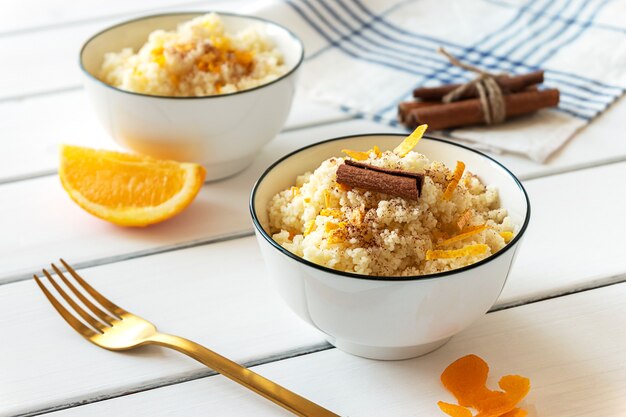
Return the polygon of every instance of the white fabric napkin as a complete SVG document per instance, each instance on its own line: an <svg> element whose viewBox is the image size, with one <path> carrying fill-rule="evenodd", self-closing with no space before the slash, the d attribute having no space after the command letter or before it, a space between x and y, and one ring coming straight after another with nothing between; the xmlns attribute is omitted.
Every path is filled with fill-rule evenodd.
<svg viewBox="0 0 626 417"><path fill-rule="evenodd" d="M623 94L626 84L626 2L602 0L339 0L268 0L257 3L257 14L279 22L298 34L305 44L307 55L300 84L302 91L308 98L329 104L352 114L391 124L397 124L397 103L412 99L412 90L419 86L430 86L469 81L474 75L449 64L448 60L435 51L441 46L463 61L491 72L518 74L545 69L545 88L559 88L562 99L558 108L515 119L498 126L464 128L443 132L453 138L471 142L477 147L493 151L516 153L540 162L545 161L580 129L590 122Z"/></svg>

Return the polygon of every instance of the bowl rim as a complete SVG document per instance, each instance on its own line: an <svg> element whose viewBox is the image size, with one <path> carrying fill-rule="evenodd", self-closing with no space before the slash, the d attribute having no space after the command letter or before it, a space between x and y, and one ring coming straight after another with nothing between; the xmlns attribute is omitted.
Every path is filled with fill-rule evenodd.
<svg viewBox="0 0 626 417"><path fill-rule="evenodd" d="M305 50L303 42L294 32L282 25L271 20L260 17L230 12L214 11L182 11L178 12L162 13L147 15L123 21L103 29L99 31L87 39L81 46L78 56L79 66L82 72L90 79L99 84L118 92L132 95L158 99L190 100L199 99L215 99L229 97L257 90L274 84L290 76L302 65L305 55ZM300 57L294 66L288 71L272 81L247 89L224 94L219 94L200 96L176 96L154 95L120 89L101 80L88 71L83 64L83 55L85 50L91 42L101 35L124 25L141 21L153 18L183 15L194 15L196 17L210 13L215 13L219 16L226 16L254 20L277 27L285 31L300 47Z"/></svg>
<svg viewBox="0 0 626 417"><path fill-rule="evenodd" d="M249 207L254 227L269 244L283 254L307 266L332 274L354 279L381 281L416 281L433 279L462 273L471 269L477 268L494 260L515 246L523 236L529 224L531 213L531 207L528 195L520 180L507 168L503 164L491 157L470 147L445 139L424 135L423 139L435 141L458 147L475 153L496 164L510 176L524 196L526 203L526 215L523 223L517 235L499 251L475 263L459 268L446 271L422 275L406 276L376 276L336 270L307 260L292 253L273 240L261 225L256 213L254 202L257 191L266 176L279 164L293 156L309 149L323 144L346 139L379 136L407 137L403 133L368 133L342 136L314 143L298 149L280 158L267 168L255 183L250 194Z"/></svg>

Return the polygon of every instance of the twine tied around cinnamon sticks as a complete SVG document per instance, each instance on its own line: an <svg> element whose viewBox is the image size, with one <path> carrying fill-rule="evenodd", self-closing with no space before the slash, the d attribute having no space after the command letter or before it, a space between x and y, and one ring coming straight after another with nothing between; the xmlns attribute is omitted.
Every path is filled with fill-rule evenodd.
<svg viewBox="0 0 626 417"><path fill-rule="evenodd" d="M537 86L544 82L544 71L538 70L526 74L512 75L502 74L494 75L460 61L446 52L441 50L454 65L477 74L475 79L465 84L451 84L432 87L418 87L413 90L413 101L404 101L398 104L398 117L400 122L410 129L415 129L418 125L427 124L431 130L443 130L467 126L500 123L511 118L528 114L544 108L557 106L559 102L559 91L555 89L541 89Z"/></svg>
<svg viewBox="0 0 626 417"><path fill-rule="evenodd" d="M484 120L487 125L496 124L504 122L506 118L506 105L503 96L502 90L496 79L496 75L490 73L468 64L462 62L452 55L447 52L444 48L440 47L437 51L447 57L452 65L453 65L478 74L475 78L467 83L461 85L442 97L442 103L450 103L459 100L472 87L476 89L480 102L484 116Z"/></svg>

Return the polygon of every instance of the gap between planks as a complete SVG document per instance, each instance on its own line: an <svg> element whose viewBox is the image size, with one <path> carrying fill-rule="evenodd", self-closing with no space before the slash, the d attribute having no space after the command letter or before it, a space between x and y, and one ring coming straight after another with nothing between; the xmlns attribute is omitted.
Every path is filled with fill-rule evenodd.
<svg viewBox="0 0 626 417"><path fill-rule="evenodd" d="M144 385L138 386L128 390L104 394L69 403L62 404L17 415L14 417L27 417L41 415L103 401L112 400L124 396L152 390L214 376L218 375L218 373L208 368L181 375L156 380ZM336 348L325 341L314 345L277 354L261 359L255 359L241 364L247 368L251 368L320 352ZM578 293L620 284L626 282L626 275L620 275L621 280L603 284L590 288L582 288L578 289L529 300L525 302L501 306L491 310L486 314L551 300L567 296Z"/></svg>

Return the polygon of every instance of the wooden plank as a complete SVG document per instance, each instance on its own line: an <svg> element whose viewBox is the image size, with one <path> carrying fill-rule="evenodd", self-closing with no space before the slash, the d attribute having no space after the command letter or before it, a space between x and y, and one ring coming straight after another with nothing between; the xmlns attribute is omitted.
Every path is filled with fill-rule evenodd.
<svg viewBox="0 0 626 417"><path fill-rule="evenodd" d="M0 205L0 229L4 235L0 239L0 282L17 276L28 277L39 265L42 259L51 259L71 255L76 262L82 263L93 259L117 257L159 248L168 248L198 240L214 239L243 232L250 233L252 229L249 219L248 204L249 193L253 184L266 167L282 155L312 142L337 136L370 131L394 131L392 127L384 127L361 119L347 122L285 133L281 134L264 149L251 167L235 177L223 181L206 184L192 205L181 215L167 222L144 229L120 228L100 220L86 213L71 201L64 192L56 176L52 176L6 184L0 187L0 201L7 203Z"/></svg>
<svg viewBox="0 0 626 417"><path fill-rule="evenodd" d="M498 155L494 157L502 161L507 167L524 179L533 178L585 168L626 160L626 142L623 138L624 122L626 118L626 98L622 98L615 103L588 125L579 132L544 164L538 164L524 157L509 155Z"/></svg>
<svg viewBox="0 0 626 417"><path fill-rule="evenodd" d="M519 374L530 378L532 389L521 405L533 416L601 417L626 415L626 363L623 352L626 341L626 328L616 324L626 322L626 283L489 314L469 329L456 336L440 350L416 359L397 362L374 361L352 356L335 349L255 367L255 371L342 415L359 416L443 416L436 404L439 400L454 402L454 398L440 385L439 375L448 364L460 357L471 353L479 355L490 364L489 385L495 389L497 380L505 374ZM268 402L220 376L215 376L57 412L50 415L68 417L81 415L100 416L176 416L199 415L210 411L210 415L229 416L255 415L259 417L289 415Z"/></svg>
<svg viewBox="0 0 626 417"><path fill-rule="evenodd" d="M58 165L58 144L69 143L90 147L116 149L117 145L107 134L96 119L84 91L80 89L57 94L34 97L19 101L0 102L0 114L4 115L0 121L0 129L5 137L4 150L0 155L0 184L12 181L55 173ZM331 122L350 118L347 114L335 109L296 97L289 117L285 126L285 130L293 130L317 124ZM39 122L32 123L35 116Z"/></svg>
<svg viewBox="0 0 626 417"><path fill-rule="evenodd" d="M498 301L504 306L523 302L536 298L626 279L626 261L622 236L626 236L626 221L621 213L626 205L626 195L616 190L623 190L623 180L626 176L626 163L613 164L524 182L530 197L532 209L530 226L507 284ZM553 285L564 277L567 281L567 286Z"/></svg>
<svg viewBox="0 0 626 417"><path fill-rule="evenodd" d="M206 7L211 1L205 2L178 0L154 0L148 4L141 2L130 2L122 0L110 0L105 3L90 4L79 0L23 0L19 2L3 2L0 6L0 36L8 36L27 31L44 31L49 28L62 26L86 20L103 19L112 16L157 13L162 10L191 5Z"/></svg>
<svg viewBox="0 0 626 417"><path fill-rule="evenodd" d="M240 361L282 356L294 351L305 351L320 346L322 337L299 321L278 302L265 281L265 269L253 237L234 240L99 266L81 271L94 285L121 305L156 322L162 330L188 336ZM7 403L6 414L38 410L78 401L90 400L171 382L180 378L190 378L204 370L198 365L154 349L138 356L116 355L98 350L72 333L47 304L32 281L23 281L0 286L0 303L7 313L0 318L3 340L10 341L0 345L0 404ZM540 298L610 282L615 271L626 272L624 261L610 253L602 254L604 246L591 245L586 257L569 257L559 250L567 251L570 244L565 239L574 240L570 245L583 244L597 236L594 230L563 236L547 250L540 242L560 229L559 216L568 218L558 207L568 205L567 190L560 187L565 178L575 175L571 173L528 182L531 199L551 189L563 191L552 193L554 207L534 211L533 223L537 226L529 230L517 262L496 308L516 301ZM616 165L587 171L592 179L600 177L615 178ZM543 265L554 259L568 259L562 263L562 274L547 274ZM614 208L615 212L602 212L602 218L613 219L619 215L623 202L608 200L606 204ZM39 267L57 256L40 253L33 257ZM75 262L77 251L62 253L71 262ZM593 206L596 196L589 195L589 206ZM619 240L614 240L614 247L622 247ZM29 358L28 366L18 358ZM90 369L97 378L82 370ZM78 240L84 247L89 240Z"/></svg>

